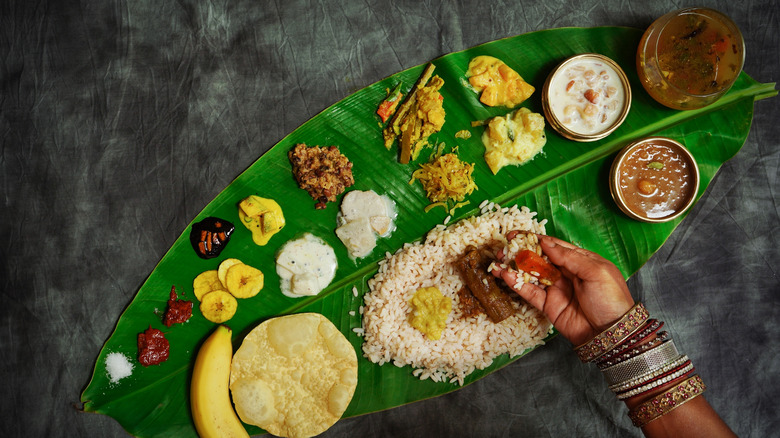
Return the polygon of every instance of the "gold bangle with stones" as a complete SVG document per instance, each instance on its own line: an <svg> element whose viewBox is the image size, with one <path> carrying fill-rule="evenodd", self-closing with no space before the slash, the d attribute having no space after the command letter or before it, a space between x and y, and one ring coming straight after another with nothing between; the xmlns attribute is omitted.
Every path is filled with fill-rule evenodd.
<svg viewBox="0 0 780 438"><path fill-rule="evenodd" d="M628 415L636 427L643 427L654 420L668 413L701 394L705 391L706 387L699 375L695 375L676 385L659 395L654 397L631 410Z"/></svg>
<svg viewBox="0 0 780 438"><path fill-rule="evenodd" d="M588 342L575 348L575 351L582 362L589 362L596 359L612 349L627 339L642 327L649 318L649 313L640 301L610 327L599 334Z"/></svg>

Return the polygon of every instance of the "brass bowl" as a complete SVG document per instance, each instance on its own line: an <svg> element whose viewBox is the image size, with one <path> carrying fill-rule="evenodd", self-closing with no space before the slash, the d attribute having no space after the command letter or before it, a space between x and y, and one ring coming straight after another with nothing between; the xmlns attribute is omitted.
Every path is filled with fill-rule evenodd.
<svg viewBox="0 0 780 438"><path fill-rule="evenodd" d="M632 97L632 93L629 81L623 69L609 57L595 53L584 53L567 58L555 67L547 77L542 90L542 106L547 121L559 134L568 139L580 142L589 142L599 140L607 136L617 129L624 121L630 109ZM557 75L563 75L566 69L583 60L602 62L608 66L617 73L620 84L623 90L624 97L618 118L603 130L593 133L587 133L579 132L565 125L552 108L550 99L554 97L551 88Z"/></svg>
<svg viewBox="0 0 780 438"><path fill-rule="evenodd" d="M672 139L664 137L648 137L632 143L624 147L613 161L610 172L610 191L613 199L623 213L633 219L650 223L660 223L674 220L686 212L694 203L698 193L700 182L700 176L698 166L691 152L680 143ZM676 207L671 213L660 216L651 216L640 210L635 205L632 209L632 203L628 201L626 194L621 186L621 172L632 152L646 145L657 145L663 147L667 147L673 151L689 165L689 173L691 177L690 188L684 196L682 204ZM625 190L635 190L631 188Z"/></svg>

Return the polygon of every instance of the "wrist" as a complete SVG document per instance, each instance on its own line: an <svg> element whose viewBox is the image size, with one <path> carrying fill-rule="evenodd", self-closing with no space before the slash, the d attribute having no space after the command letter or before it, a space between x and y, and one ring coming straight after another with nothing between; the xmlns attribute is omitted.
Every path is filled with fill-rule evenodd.
<svg viewBox="0 0 780 438"><path fill-rule="evenodd" d="M669 385L665 390L660 392L653 396L647 397L641 402L631 407L629 412L629 416L636 427L644 427L651 422L671 412L677 408L701 395L705 391L706 387L699 375L693 375Z"/></svg>
<svg viewBox="0 0 780 438"><path fill-rule="evenodd" d="M629 409L629 415L636 426L641 427L670 412L703 392L705 387L700 377L694 374L695 368L687 356L679 352L668 332L660 330L665 323L650 318L642 304L638 303L618 321L587 343L576 348L577 354L583 362L594 362L602 372L607 383L618 399L623 401Z"/></svg>

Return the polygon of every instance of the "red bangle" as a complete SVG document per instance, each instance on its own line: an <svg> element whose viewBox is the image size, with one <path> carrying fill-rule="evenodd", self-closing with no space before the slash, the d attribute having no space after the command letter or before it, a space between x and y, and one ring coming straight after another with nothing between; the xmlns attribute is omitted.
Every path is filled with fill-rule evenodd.
<svg viewBox="0 0 780 438"><path fill-rule="evenodd" d="M633 352L637 345L641 343L660 330L663 326L664 322L654 319L650 319L645 326L628 339L613 349L609 352L598 358L596 362L598 367L602 369L615 364L621 360L626 360L628 357L623 357L626 353Z"/></svg>
<svg viewBox="0 0 780 438"><path fill-rule="evenodd" d="M633 423L637 427L643 427L652 421L668 413L687 402L700 395L706 390L706 386L698 375L694 375L657 396L643 403L632 410L628 414Z"/></svg>

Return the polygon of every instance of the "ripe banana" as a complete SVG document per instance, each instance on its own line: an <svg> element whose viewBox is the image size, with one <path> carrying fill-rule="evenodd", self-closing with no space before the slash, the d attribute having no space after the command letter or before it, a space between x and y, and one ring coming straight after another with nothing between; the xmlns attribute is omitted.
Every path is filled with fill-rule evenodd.
<svg viewBox="0 0 780 438"><path fill-rule="evenodd" d="M192 416L199 436L203 438L218 437L250 437L246 431L234 410L229 396L229 380L232 357L231 328L220 324L215 331L209 336L200 348L196 360L191 382L191 392L190 396Z"/></svg>

